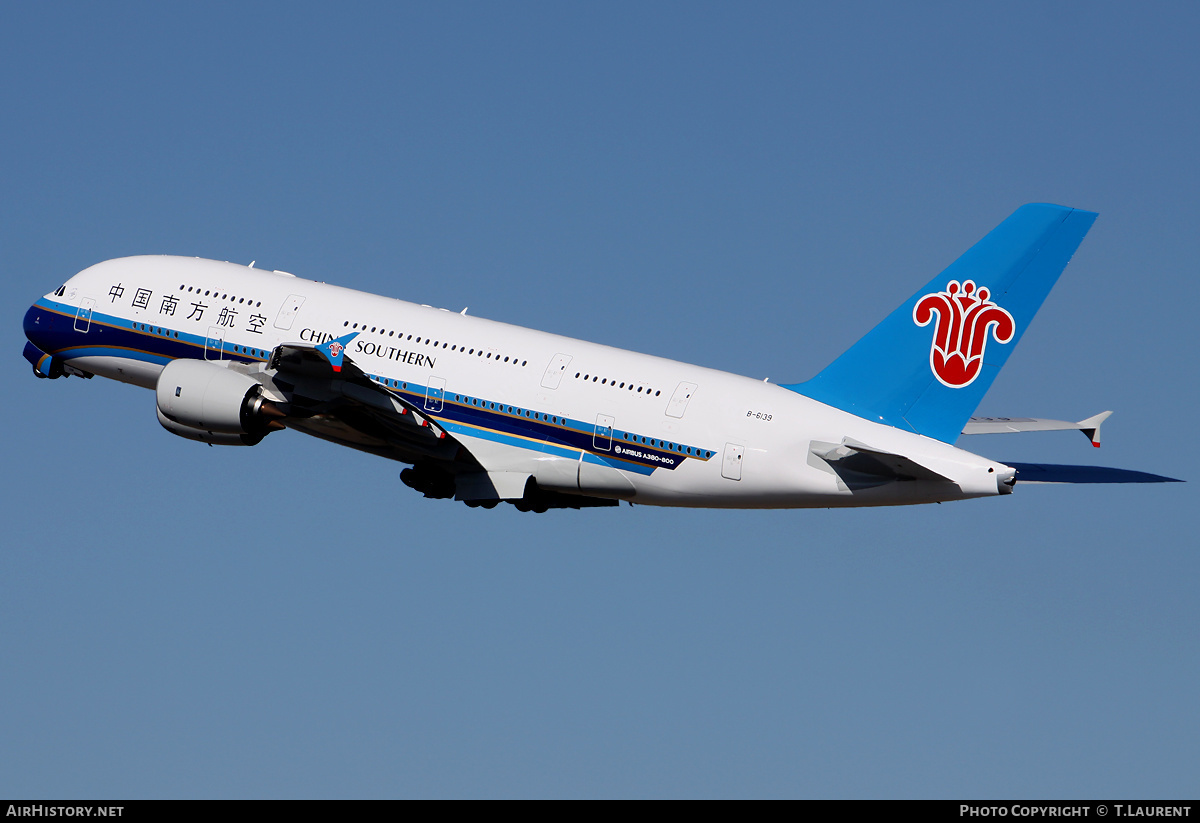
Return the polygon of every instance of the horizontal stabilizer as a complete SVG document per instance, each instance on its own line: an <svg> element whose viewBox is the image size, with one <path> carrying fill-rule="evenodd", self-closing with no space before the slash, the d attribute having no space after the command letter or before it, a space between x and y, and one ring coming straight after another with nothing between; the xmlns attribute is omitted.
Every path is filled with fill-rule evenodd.
<svg viewBox="0 0 1200 823"><path fill-rule="evenodd" d="M1081 484L1185 482L1181 480L1138 471L1092 466L1024 463L1005 462L1007 465L1017 470L1017 484Z"/></svg>
<svg viewBox="0 0 1200 823"><path fill-rule="evenodd" d="M963 435L1042 431L1078 430L1084 433L1096 448L1100 446L1100 426L1113 412L1106 411L1081 421L1075 422L1047 419L1015 417L971 417L962 430Z"/></svg>

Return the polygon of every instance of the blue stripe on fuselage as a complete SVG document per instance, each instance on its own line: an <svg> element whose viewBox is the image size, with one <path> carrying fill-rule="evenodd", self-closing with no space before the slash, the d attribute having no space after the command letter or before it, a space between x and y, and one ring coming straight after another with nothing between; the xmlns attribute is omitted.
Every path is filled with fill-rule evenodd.
<svg viewBox="0 0 1200 823"><path fill-rule="evenodd" d="M429 388L417 383L368 374L382 388L399 396L450 431L493 440L514 446L576 459L582 452L587 460L647 475L657 468L674 469L688 458L706 462L714 452L685 444L669 443L620 429L613 429L608 451L596 448L594 424L461 394L444 392L441 411L435 414L423 410ZM42 297L26 313L23 325L27 337L34 345L51 356L63 359L97 356L112 356L163 365L175 359L204 359L209 338L160 325L138 322L92 310L87 333L76 330L78 309ZM221 359L247 363L266 362L271 350L237 345L221 340ZM624 448L620 458L611 453L618 447Z"/></svg>

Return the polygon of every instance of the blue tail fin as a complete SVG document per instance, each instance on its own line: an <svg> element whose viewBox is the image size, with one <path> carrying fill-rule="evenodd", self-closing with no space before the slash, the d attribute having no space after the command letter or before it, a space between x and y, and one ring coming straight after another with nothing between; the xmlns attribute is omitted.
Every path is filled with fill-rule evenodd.
<svg viewBox="0 0 1200 823"><path fill-rule="evenodd" d="M807 382L783 386L819 401L870 420L913 431L953 444L1096 218L1097 214L1049 204L1030 204L1021 207L815 377Z"/></svg>

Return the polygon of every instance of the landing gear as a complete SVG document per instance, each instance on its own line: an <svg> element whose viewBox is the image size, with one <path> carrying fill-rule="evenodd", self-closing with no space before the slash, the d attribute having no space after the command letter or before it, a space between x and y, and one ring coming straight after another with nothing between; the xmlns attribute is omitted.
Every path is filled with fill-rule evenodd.
<svg viewBox="0 0 1200 823"><path fill-rule="evenodd" d="M614 507L620 505L618 500L568 494L540 488L533 477L527 479L522 498L505 500L493 499L475 499L462 501L470 508L494 509L501 502L511 503L518 511L544 513L551 509L576 509L596 507ZM426 498L447 499L455 496L456 488L455 476L435 463L426 462L404 469L399 476L404 484L423 494Z"/></svg>
<svg viewBox="0 0 1200 823"><path fill-rule="evenodd" d="M44 373L40 370L36 361L33 365L33 373L40 379L57 379L61 377L68 376L73 372L78 370L66 371L62 362L55 358L46 358L43 362L43 367L48 370Z"/></svg>
<svg viewBox="0 0 1200 823"><path fill-rule="evenodd" d="M431 467L425 464L418 464L410 468L404 469L400 474L401 481L406 485L423 494L426 498L443 499L453 497L455 488L454 479L450 474Z"/></svg>
<svg viewBox="0 0 1200 823"><path fill-rule="evenodd" d="M523 497L518 499L510 499L502 501L498 499L473 499L462 501L470 508L478 508L493 509L501 502L510 503L521 512L529 512L544 513L554 506L548 494L540 489L534 479L530 477L526 482L523 493Z"/></svg>
<svg viewBox="0 0 1200 823"><path fill-rule="evenodd" d="M37 360L30 360L33 364L33 373L40 379L57 379L61 377L77 376L90 380L94 375L63 362L56 358L49 358L44 364L47 369L46 374L39 370Z"/></svg>
<svg viewBox="0 0 1200 823"><path fill-rule="evenodd" d="M539 500L530 501L526 498L521 500L511 501L516 508L520 511L525 512L545 513L549 508L546 502Z"/></svg>

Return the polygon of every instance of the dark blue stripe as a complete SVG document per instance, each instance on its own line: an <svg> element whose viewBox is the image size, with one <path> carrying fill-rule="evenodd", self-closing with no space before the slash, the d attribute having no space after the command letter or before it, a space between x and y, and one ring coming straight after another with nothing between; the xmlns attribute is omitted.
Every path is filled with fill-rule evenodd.
<svg viewBox="0 0 1200 823"><path fill-rule="evenodd" d="M707 461L714 452L685 444L666 447L666 442L615 428L608 451L595 449L594 424L556 416L555 423L539 412L502 404L476 398L477 405L471 405L471 397L444 391L441 412L423 412L435 420L446 420L511 436L543 442L551 446L586 452L620 468L639 466L648 473L657 467L672 470L689 458ZM27 337L41 350L58 357L115 356L162 364L174 359L204 359L208 338L149 323L144 324L94 311L86 334L75 329L77 309L42 298L26 313L24 326ZM428 386L369 375L385 388L423 411ZM263 356L247 353L245 347L222 341L222 359L246 363L265 362L271 351L262 348ZM625 449L631 446L640 454L630 456L626 450L619 458L613 454L617 445ZM536 444L526 443L527 448L536 449ZM164 330L160 335L151 330L156 328Z"/></svg>

